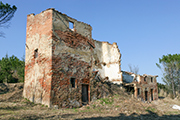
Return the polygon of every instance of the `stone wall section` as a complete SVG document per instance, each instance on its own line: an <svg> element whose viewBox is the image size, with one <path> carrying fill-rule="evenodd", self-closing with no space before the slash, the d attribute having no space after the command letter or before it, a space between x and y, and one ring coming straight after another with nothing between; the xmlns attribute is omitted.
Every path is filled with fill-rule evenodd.
<svg viewBox="0 0 180 120"><path fill-rule="evenodd" d="M52 76L52 11L50 10L46 10L37 15L31 14L27 16L27 26L26 33L27 31L26 38L26 48L25 69L25 82L24 87L23 96L33 102L37 103L41 103L50 106L50 96ZM35 57L35 53L36 51L36 55Z"/></svg>
<svg viewBox="0 0 180 120"><path fill-rule="evenodd" d="M82 98L81 100L82 94L82 85L85 84L89 86L90 87L89 83L92 76L91 75L91 68L92 64L91 57L92 47L87 43L89 39L77 33L73 33L66 31L67 32L57 31L56 29L55 34L59 36L57 38L54 34L53 37L53 49L52 66L53 72L52 79L52 103L53 105L57 105L60 107L77 107L82 106ZM75 78L75 88L72 88L72 86L70 82L71 78ZM89 94L89 100L90 98L90 90L88 90ZM74 41L73 43L71 42Z"/></svg>
<svg viewBox="0 0 180 120"><path fill-rule="evenodd" d="M92 37L92 27L89 25L85 23L78 21L75 19L68 16L67 15L55 10L56 9L52 9L53 11L53 30L59 30L63 32L68 31L73 31L77 33L82 35L83 36L88 38L89 39L93 38ZM69 29L70 28L69 23L70 21L73 25L73 28Z"/></svg>

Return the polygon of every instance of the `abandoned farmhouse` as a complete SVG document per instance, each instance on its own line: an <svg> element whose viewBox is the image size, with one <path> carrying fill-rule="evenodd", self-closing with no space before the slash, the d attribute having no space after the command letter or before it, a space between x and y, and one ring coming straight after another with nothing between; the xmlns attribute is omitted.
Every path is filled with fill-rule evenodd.
<svg viewBox="0 0 180 120"><path fill-rule="evenodd" d="M24 85L23 96L33 102L37 103L41 103L49 106L49 107L57 105L59 107L79 107L84 104L88 104L92 100L107 96L110 94L105 88L107 86L112 89L117 88L116 91L120 90L120 86L126 87L128 91L133 91L135 97L140 98L145 101L150 101L158 99L158 92L157 85L156 76L148 75L139 75L121 70L121 54L116 43L111 44L107 42L103 42L92 39L92 27L85 23L81 22L53 9L48 9L36 15L32 14L27 16L26 43L25 72L25 81ZM106 83L109 85L102 85Z"/></svg>

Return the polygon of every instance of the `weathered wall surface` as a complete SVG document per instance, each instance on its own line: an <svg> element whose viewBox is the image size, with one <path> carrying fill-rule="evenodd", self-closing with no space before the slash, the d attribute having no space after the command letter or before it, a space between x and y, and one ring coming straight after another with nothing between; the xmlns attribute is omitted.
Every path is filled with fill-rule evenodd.
<svg viewBox="0 0 180 120"><path fill-rule="evenodd" d="M29 99L34 102L44 104L49 106L54 105L61 107L78 107L87 102L95 98L99 98L104 96L108 96L110 91L111 86L115 90L119 90L119 87L112 85L111 82L119 84L125 81L131 83L135 82L135 95L139 94L136 89L141 88L141 96L144 97L144 91L152 91L153 88L153 99L157 99L157 85L155 76L154 78L154 82L148 82L153 80L147 76L147 81L144 81L144 77L135 75L126 75L121 72L121 56L120 52L116 43L111 44L107 42L103 42L97 41L92 39L92 27L86 23L80 22L61 13L53 9L49 9L44 11L37 15L32 14L28 15L27 20L26 50L25 69L25 81L23 95L24 97ZM69 23L73 23L73 28L70 28ZM107 82L104 86L104 82ZM147 99L151 99L149 96ZM148 92L148 97L150 93Z"/></svg>
<svg viewBox="0 0 180 120"><path fill-rule="evenodd" d="M53 41L52 64L53 68L52 83L52 103L53 105L57 105L60 107L78 107L82 105L82 85L88 85L88 98L90 101L90 88L89 81L90 83L91 74L92 58L93 42L87 36L86 38L83 30L82 34L78 27L81 25L81 29L86 27L87 25L89 28L89 25L75 21L73 21L75 26L73 27L77 30L76 31L72 31L66 28L66 25L68 25L69 18L65 15L62 15L61 13L54 11L53 16L53 21L55 21L53 25ZM73 89L71 82L71 78L75 78L75 86ZM91 34L91 31L89 31L89 34Z"/></svg>
<svg viewBox="0 0 180 120"><path fill-rule="evenodd" d="M50 97L52 74L52 23L52 12L51 10L47 10L36 15L32 14L31 14L27 16L27 21L26 48L25 69L25 81L23 95L26 99L27 98L33 102L37 103L41 103L50 106ZM38 54L35 58L34 52L35 54L35 50L36 50Z"/></svg>
<svg viewBox="0 0 180 120"><path fill-rule="evenodd" d="M65 14L61 14L63 13L57 11L53 9L54 13L53 11L53 29L55 30L59 30L63 32L67 31L69 28L69 22L72 22L74 25L74 27L72 31L74 31L79 34L81 34L81 35L90 39L92 38L92 33L91 35L92 28L91 26L85 23L77 21L77 20L70 17Z"/></svg>
<svg viewBox="0 0 180 120"><path fill-rule="evenodd" d="M120 53L116 43L110 44L107 42L99 42L91 39L91 31L92 29L90 25L77 21L61 13L54 11L53 16L53 78L52 85L53 105L59 105L59 107L65 107L73 105L77 106L73 104L81 105L82 101L81 102L82 90L82 84L88 84L90 89L89 81L93 77L92 72L98 70L99 74L102 78L108 77L112 81L116 82L116 81L121 79L120 68ZM76 79L76 89L71 88L70 80L72 77ZM69 29L69 21L73 22L74 26L73 30ZM82 80L86 80L86 83ZM90 98L90 93L89 96Z"/></svg>
<svg viewBox="0 0 180 120"><path fill-rule="evenodd" d="M26 57L25 83L25 87L23 95L27 98L34 102L41 103L48 105L57 105L60 107L82 106L82 86L88 86L88 101L90 101L90 80L94 77L92 73L93 71L98 70L99 72L98 74L103 78L107 77L110 80L114 82L120 81L121 77L120 71L120 53L116 43L110 44L107 42L99 42L92 39L92 27L89 25L71 18L66 15L59 12L53 9L49 9L37 15L32 14L28 16L27 24ZM71 78L75 78L75 88L72 87ZM69 22L73 23L73 28L70 29ZM35 57L35 51L38 52L38 58Z"/></svg>
<svg viewBox="0 0 180 120"><path fill-rule="evenodd" d="M80 104L81 106L82 84L88 84L89 86L90 75L91 61L85 61L89 59L88 58L87 55L85 55L87 52L80 50L75 50L72 48L65 45L66 43L63 41L61 41L62 40L62 36L59 36L61 39L60 42L54 40L53 43L53 77L52 86L53 104L55 105L59 105L59 107L63 107L76 106L76 105L73 104L77 104L78 107ZM75 85L77 87L73 88L71 87L70 80L71 78L75 78L76 82ZM68 36L63 36L66 38L68 38ZM79 39L75 39L78 41L79 41ZM74 37L73 34L72 37ZM89 50L88 50L89 52L91 51Z"/></svg>
<svg viewBox="0 0 180 120"><path fill-rule="evenodd" d="M111 82L120 84L121 82L122 84L122 77L121 70L120 66L121 56L120 52L116 43L111 44L107 42L104 42L94 41L95 45L94 53L97 53L94 55L95 61L95 65L94 69L99 71L100 74L102 78L108 77Z"/></svg>

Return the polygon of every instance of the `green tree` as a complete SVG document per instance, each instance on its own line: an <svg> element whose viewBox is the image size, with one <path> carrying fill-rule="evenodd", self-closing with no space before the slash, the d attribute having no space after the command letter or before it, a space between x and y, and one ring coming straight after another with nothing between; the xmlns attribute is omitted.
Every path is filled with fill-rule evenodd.
<svg viewBox="0 0 180 120"><path fill-rule="evenodd" d="M0 62L0 82L17 82L18 79L18 82L23 82L24 80L24 71L25 63L23 58L23 60L19 60L16 56L12 55L11 57L7 57L9 56L7 55L1 59Z"/></svg>
<svg viewBox="0 0 180 120"><path fill-rule="evenodd" d="M5 58L4 56L0 62L0 67L1 69L0 74L1 72L0 80L4 82L10 82L11 78L12 80L12 75L13 73L11 69L11 64L9 60L7 53Z"/></svg>
<svg viewBox="0 0 180 120"><path fill-rule="evenodd" d="M23 56L22 61L21 59L18 63L18 67L17 70L18 72L19 82L24 82L24 78L25 64L25 60Z"/></svg>
<svg viewBox="0 0 180 120"><path fill-rule="evenodd" d="M163 55L163 57L159 59L159 63L161 64L156 63L157 67L158 67L162 70L163 74L163 78L162 78L166 85L169 92L171 92L173 95L173 97L176 97L176 92L177 90L180 94L180 78L179 80L180 76L180 54L172 54L174 55L169 54L167 55Z"/></svg>
<svg viewBox="0 0 180 120"><path fill-rule="evenodd" d="M8 25L6 23L11 20L14 15L14 14L17 9L18 8L14 5L11 7L9 4L5 3L7 4L3 4L1 1L0 4L0 27L8 27ZM3 32L0 32L0 36L3 37Z"/></svg>
<svg viewBox="0 0 180 120"><path fill-rule="evenodd" d="M159 83L157 83L158 87L158 91L160 91L160 89L161 89L166 92L168 92L166 85Z"/></svg>
<svg viewBox="0 0 180 120"><path fill-rule="evenodd" d="M22 60L18 59L16 56L12 55L13 56L9 57L9 60L11 64L11 68L13 72L14 77L18 78L22 83L24 80L24 72L25 62L23 57Z"/></svg>

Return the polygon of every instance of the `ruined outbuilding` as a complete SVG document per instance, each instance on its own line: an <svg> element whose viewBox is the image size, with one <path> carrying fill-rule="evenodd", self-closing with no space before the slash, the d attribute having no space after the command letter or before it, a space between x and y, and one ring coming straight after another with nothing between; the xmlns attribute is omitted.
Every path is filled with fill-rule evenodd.
<svg viewBox="0 0 180 120"><path fill-rule="evenodd" d="M159 76L145 75L147 74L142 75L138 75L130 72L122 71L123 77L123 86L126 87L127 92L132 92L136 98L139 98L145 101L152 102L150 101L157 100L158 98L158 91L156 77L157 77Z"/></svg>
<svg viewBox="0 0 180 120"><path fill-rule="evenodd" d="M103 42L97 41L92 39L92 27L86 23L80 22L64 14L53 9L48 9L36 15L32 14L27 16L26 43L25 73L25 82L24 87L23 96L36 103L41 103L50 106L56 105L60 107L67 107L71 106L76 107L82 106L83 104L87 104L93 99L93 95L91 93L91 84L93 80L107 81L114 84L128 86L134 86L135 92L135 97L139 95L145 100L153 100L157 99L157 88L156 77L150 77L146 75L137 77L137 81L128 79L132 77L125 77L125 72L121 71L121 54L116 43L111 44L107 42ZM146 82L153 78L153 84ZM142 81L146 76L147 76L147 81ZM138 91L139 87L140 89L141 95ZM145 91L149 91L146 95Z"/></svg>

